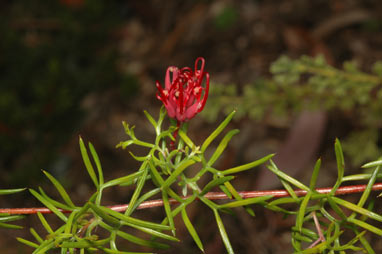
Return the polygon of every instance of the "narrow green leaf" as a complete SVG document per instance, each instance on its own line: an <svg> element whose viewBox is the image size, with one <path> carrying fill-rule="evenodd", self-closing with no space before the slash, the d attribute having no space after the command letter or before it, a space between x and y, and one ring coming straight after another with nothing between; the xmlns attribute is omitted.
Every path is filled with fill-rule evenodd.
<svg viewBox="0 0 382 254"><path fill-rule="evenodd" d="M131 224L137 225L142 227L160 230L171 230L171 226L170 228L169 226L151 222L142 220L128 216L113 210L109 208L100 206L99 209L100 209L106 213L116 218Z"/></svg>
<svg viewBox="0 0 382 254"><path fill-rule="evenodd" d="M55 244L54 239L50 239L50 240L43 241L45 242L41 244L32 254L45 254L47 251L52 249L56 247L56 242Z"/></svg>
<svg viewBox="0 0 382 254"><path fill-rule="evenodd" d="M99 225L103 228L104 228L109 231L113 231L116 232L117 235L133 243L143 246L152 247L150 248L166 249L170 246L166 245L168 244L164 244L146 240L139 238L135 236L122 231L121 230L115 231L114 228L105 223L101 221L100 220Z"/></svg>
<svg viewBox="0 0 382 254"><path fill-rule="evenodd" d="M380 236L382 236L382 230L371 225L363 221L354 218L350 218L349 217L348 222L354 223L354 224L363 228Z"/></svg>
<svg viewBox="0 0 382 254"><path fill-rule="evenodd" d="M367 231L366 230L358 234L352 239L347 243L343 245L340 244L339 239L337 240L336 238L336 246L331 250L338 251L342 254L342 253L345 254L345 250L347 250L360 251L364 249L359 247L354 246Z"/></svg>
<svg viewBox="0 0 382 254"><path fill-rule="evenodd" d="M166 159L165 157L167 165L172 165L173 159L176 155L178 155L180 151L177 149L175 149L169 153L167 157L166 155Z"/></svg>
<svg viewBox="0 0 382 254"><path fill-rule="evenodd" d="M60 254L74 254L74 250L73 252L74 249L72 248L68 250L68 248L61 248Z"/></svg>
<svg viewBox="0 0 382 254"><path fill-rule="evenodd" d="M149 163L150 171L152 175L154 181L156 181L159 186L157 187L159 187L163 188L162 187L164 183L164 181L162 177L159 173L154 164L152 160L149 160L148 163Z"/></svg>
<svg viewBox="0 0 382 254"><path fill-rule="evenodd" d="M321 165L321 159L318 159L316 162L310 181L310 185L309 187L311 191L315 191L317 179L318 178L319 172Z"/></svg>
<svg viewBox="0 0 382 254"><path fill-rule="evenodd" d="M327 197L328 202L331 207L342 219L342 220L346 221L348 219L344 212L342 210L336 203L329 194Z"/></svg>
<svg viewBox="0 0 382 254"><path fill-rule="evenodd" d="M175 141L175 139L173 135L174 131L176 130L176 126L170 126L168 130L164 131L161 132L157 137L155 142L158 147L161 140L165 143L165 138L169 138L170 140ZM165 149L165 147L161 147L164 149Z"/></svg>
<svg viewBox="0 0 382 254"><path fill-rule="evenodd" d="M221 141L213 154L207 163L208 166L212 166L221 155L227 146L232 137L238 133L239 133L239 130L235 129L228 132Z"/></svg>
<svg viewBox="0 0 382 254"><path fill-rule="evenodd" d="M127 149L125 148L131 145L135 143L134 142L133 140L128 140L126 141L122 141L116 145L116 148L120 148L121 147L123 149Z"/></svg>
<svg viewBox="0 0 382 254"><path fill-rule="evenodd" d="M203 196L198 196L199 199L209 207L212 209L220 209L220 206L216 204L212 201L208 199Z"/></svg>
<svg viewBox="0 0 382 254"><path fill-rule="evenodd" d="M356 174L343 177L343 182L348 181L354 181L365 180L369 180L372 174L366 173L368 174ZM382 177L382 173L380 173L377 175L377 179L381 179Z"/></svg>
<svg viewBox="0 0 382 254"><path fill-rule="evenodd" d="M374 161L364 164L362 167L363 168L369 168L378 166L382 166L382 159Z"/></svg>
<svg viewBox="0 0 382 254"><path fill-rule="evenodd" d="M169 176L161 186L162 189L167 187L170 186L183 171L190 166L196 163L196 162L191 156L191 158L183 160L176 168L174 172Z"/></svg>
<svg viewBox="0 0 382 254"><path fill-rule="evenodd" d="M96 165L98 174L99 183L101 186L104 182L102 167L97 153L93 145L89 141L88 145L94 161Z"/></svg>
<svg viewBox="0 0 382 254"><path fill-rule="evenodd" d="M160 249L167 249L170 247L166 244L155 242L149 241L139 238L135 236L122 231L117 231L117 235L133 243L143 246Z"/></svg>
<svg viewBox="0 0 382 254"><path fill-rule="evenodd" d="M136 202L134 206L133 210L137 209L137 208L141 203L150 198L154 196L160 192L162 190L159 188L155 188L144 194L140 197L139 198Z"/></svg>
<svg viewBox="0 0 382 254"><path fill-rule="evenodd" d="M176 208L171 211L172 217L174 217L179 213L180 213L183 208L184 207L185 207L189 204L193 202L197 196L195 194L189 197L190 198L185 199L183 203L179 203L181 204L176 207ZM168 218L166 217L162 222L161 224L166 225L168 222Z"/></svg>
<svg viewBox="0 0 382 254"><path fill-rule="evenodd" d="M235 199L239 201L243 199L236 190L231 184L230 182L225 182L224 184L227 189L231 192ZM245 207L245 209L251 216L255 216L255 214L253 210L249 207Z"/></svg>
<svg viewBox="0 0 382 254"><path fill-rule="evenodd" d="M272 205L273 206L267 205L265 205L265 209L266 208L273 211L278 212L280 212L286 215L294 215L298 213L295 211L290 211L285 209L278 206Z"/></svg>
<svg viewBox="0 0 382 254"><path fill-rule="evenodd" d="M16 193L24 191L27 188L21 188L17 189L1 189L0 191L0 195L7 195Z"/></svg>
<svg viewBox="0 0 382 254"><path fill-rule="evenodd" d="M310 238L301 234L298 232L294 232L293 235L294 240L296 240L306 242L311 242L314 241Z"/></svg>
<svg viewBox="0 0 382 254"><path fill-rule="evenodd" d="M297 236L298 232L293 232L292 235L291 243L296 253L297 250L297 253L301 253L302 250L301 245L301 240L300 242L297 238L296 240L296 234Z"/></svg>
<svg viewBox="0 0 382 254"><path fill-rule="evenodd" d="M370 211L373 211L376 199L372 199L368 204L367 208L366 209ZM359 219L363 221L367 220L367 216L364 216L364 215L359 218Z"/></svg>
<svg viewBox="0 0 382 254"><path fill-rule="evenodd" d="M134 140L133 143L136 145L143 146L141 147L154 148L155 146L155 145L150 143L138 140Z"/></svg>
<svg viewBox="0 0 382 254"><path fill-rule="evenodd" d="M125 212L125 215L129 216L133 211L134 206L141 193L141 191L144 185L147 178L148 170L147 165L147 161L145 161L142 166L143 168L143 173L140 177L138 181L137 185L133 194L130 200L129 205Z"/></svg>
<svg viewBox="0 0 382 254"><path fill-rule="evenodd" d="M204 248L202 243L194 227L188 217L185 207L184 206L181 212L183 221L185 225L188 230L194 241L202 252L204 253Z"/></svg>
<svg viewBox="0 0 382 254"><path fill-rule="evenodd" d="M148 155L144 156L138 156L134 155L131 151L128 151L130 155L134 158L134 160L141 162L142 162L148 159Z"/></svg>
<svg viewBox="0 0 382 254"><path fill-rule="evenodd" d="M344 176L344 167L345 165L344 158L341 145L339 140L340 139L336 138L335 145L335 153L336 157L338 174L336 183L335 184L330 193L332 194L330 195L334 195L339 186L341 185L343 176Z"/></svg>
<svg viewBox="0 0 382 254"><path fill-rule="evenodd" d="M54 232L47 221L46 220L43 215L39 212L37 212L38 218L39 218L41 223L46 230L49 234L53 234Z"/></svg>
<svg viewBox="0 0 382 254"><path fill-rule="evenodd" d="M174 164L175 165L179 165L179 164L181 161L183 157L183 152L178 152L175 157ZM177 150L179 151L183 151L184 149L184 143L183 139L180 139L178 142Z"/></svg>
<svg viewBox="0 0 382 254"><path fill-rule="evenodd" d="M175 227L174 220L173 216L171 212L171 207L169 202L167 193L164 191L162 191L162 197L165 210L166 214L169 224L170 228L171 227L173 235L175 236Z"/></svg>
<svg viewBox="0 0 382 254"><path fill-rule="evenodd" d="M111 180L107 182L102 185L102 188L107 188L113 186L130 183L130 184L135 180L139 178L143 173L143 171L138 171L136 172L126 176L121 177Z"/></svg>
<svg viewBox="0 0 382 254"><path fill-rule="evenodd" d="M67 205L73 208L75 207L74 203L72 201L62 185L50 174L46 171L43 170L43 172L52 183L55 187Z"/></svg>
<svg viewBox="0 0 382 254"><path fill-rule="evenodd" d="M175 199L179 202L182 203L183 201L183 199L178 196L171 188L163 188L164 184L164 180L163 179L153 164L153 163L150 159L149 161L150 171L153 178L153 182L156 184L157 183L160 188L165 190L171 197Z"/></svg>
<svg viewBox="0 0 382 254"><path fill-rule="evenodd" d="M112 231L110 235L110 247L113 251L117 251L118 249L116 245L116 240L117 236L115 231Z"/></svg>
<svg viewBox="0 0 382 254"><path fill-rule="evenodd" d="M185 184L181 187L182 189L182 194L183 196L187 196L188 190L188 186L190 186ZM185 178L183 174L182 177L183 180Z"/></svg>
<svg viewBox="0 0 382 254"><path fill-rule="evenodd" d="M318 235L315 231L305 228L301 228L301 230L299 230L295 225L293 228L292 226L292 231L295 232L301 233L301 234L306 236L311 239L318 239Z"/></svg>
<svg viewBox="0 0 382 254"><path fill-rule="evenodd" d="M174 167L172 161L169 161L167 157L166 159L165 156L163 156L162 152L159 152L158 155L159 158L158 158L153 154L151 154L149 158L150 158L155 166L155 167L159 167L164 175L168 175L172 172Z"/></svg>
<svg viewBox="0 0 382 254"><path fill-rule="evenodd" d="M6 223L0 222L0 228L16 229L20 229L24 228L22 226L10 224Z"/></svg>
<svg viewBox="0 0 382 254"><path fill-rule="evenodd" d="M296 222L296 226L299 232L301 233L303 224L304 221L306 208L311 197L312 193L313 192L308 192L301 203L298 214L297 215Z"/></svg>
<svg viewBox="0 0 382 254"><path fill-rule="evenodd" d="M67 221L67 217L52 204L48 201L42 196L38 193L32 189L29 189L29 190L33 196L34 196L49 209L62 220L65 222Z"/></svg>
<svg viewBox="0 0 382 254"><path fill-rule="evenodd" d="M221 172L223 175L234 174L247 170L248 170L264 163L273 157L276 154L270 154L262 158L247 164L225 170Z"/></svg>
<svg viewBox="0 0 382 254"><path fill-rule="evenodd" d="M214 213L218 228L224 244L226 248L228 254L234 254L234 252L232 247L225 229L224 225L218 212L215 208L213 211Z"/></svg>
<svg viewBox="0 0 382 254"><path fill-rule="evenodd" d="M158 128L160 128L162 123L165 118L165 117L167 114L167 110L163 104L162 107L160 109L158 123Z"/></svg>
<svg viewBox="0 0 382 254"><path fill-rule="evenodd" d="M30 228L30 232L36 240L40 243L42 243L44 241L33 228Z"/></svg>
<svg viewBox="0 0 382 254"><path fill-rule="evenodd" d="M167 240L179 242L180 240L175 237L174 237L170 235L165 234L156 230L144 227L129 223L125 222L124 222L121 224L132 227L146 233L151 235L157 237Z"/></svg>
<svg viewBox="0 0 382 254"><path fill-rule="evenodd" d="M235 201L220 205L220 208L228 208L239 207L243 206L250 205L263 202L269 199L273 198L273 196L269 195L265 195L265 196L250 198L237 201Z"/></svg>
<svg viewBox="0 0 382 254"><path fill-rule="evenodd" d="M100 222L101 222L105 221L103 220L100 218L98 218L97 214L93 211L94 218L95 217L97 217L97 219L90 221L86 222L88 226L85 230L85 237L92 238L93 232L94 230L95 232L98 227ZM111 228L115 228L114 229L115 232L119 227L117 226L113 227L113 225L110 225ZM103 223L107 224L105 222Z"/></svg>
<svg viewBox="0 0 382 254"><path fill-rule="evenodd" d="M298 198L297 200L291 197L284 197L282 198L278 198L272 201L268 204L270 206L274 205L287 204L294 203L298 204L302 198Z"/></svg>
<svg viewBox="0 0 382 254"><path fill-rule="evenodd" d="M375 254L375 252L370 245L368 241L364 236L361 236L360 239L360 241L366 251L366 253L371 254ZM354 232L358 235L359 234L358 230L354 229L353 228Z"/></svg>
<svg viewBox="0 0 382 254"><path fill-rule="evenodd" d="M88 203L90 207L95 213L96 214L103 219L106 223L115 228L118 228L120 225L120 221L111 216L103 211L101 208L101 206L98 206L94 204L89 202L90 203Z"/></svg>
<svg viewBox="0 0 382 254"><path fill-rule="evenodd" d="M39 245L35 243L19 237L17 237L16 240L19 241L19 242L24 244L33 248L38 248L39 246Z"/></svg>
<svg viewBox="0 0 382 254"><path fill-rule="evenodd" d="M73 211L69 216L67 223L65 224L65 228L64 233L66 234L70 234L72 233L72 229L73 221L76 216L77 211Z"/></svg>
<svg viewBox="0 0 382 254"><path fill-rule="evenodd" d="M187 145L188 146L192 149L194 149L196 146L195 145L182 129L180 129L178 133L178 134Z"/></svg>
<svg viewBox="0 0 382 254"><path fill-rule="evenodd" d="M333 223L333 222L337 222L337 219L335 218L327 211L326 210L323 206L322 208L321 206L320 211L324 217Z"/></svg>
<svg viewBox="0 0 382 254"><path fill-rule="evenodd" d="M23 215L10 215L8 216L4 214L1 214L0 217L0 222L9 222L19 220L25 218L25 216Z"/></svg>
<svg viewBox="0 0 382 254"><path fill-rule="evenodd" d="M90 177L97 188L98 190L99 186L99 182L97 178L96 174L93 167L91 163L85 146L83 141L81 137L79 139L80 149L83 160L84 163Z"/></svg>
<svg viewBox="0 0 382 254"><path fill-rule="evenodd" d="M229 114L223 122L218 126L216 130L213 131L210 135L204 142L202 145L201 150L202 153L206 152L205 151L211 143L225 128L231 120L236 112L237 111L233 111L233 112Z"/></svg>
<svg viewBox="0 0 382 254"><path fill-rule="evenodd" d="M227 176L225 177L220 177L215 179L211 181L206 185L205 186L200 194L202 196L206 194L208 192L213 188L216 186L223 184L225 183L223 182L229 181L235 178L233 177L235 176Z"/></svg>
<svg viewBox="0 0 382 254"><path fill-rule="evenodd" d="M229 199L232 199L233 197L231 193L229 192L228 188L224 185L219 185L219 188L226 194Z"/></svg>
<svg viewBox="0 0 382 254"><path fill-rule="evenodd" d="M280 181L285 189L293 199L298 200L298 197L289 183L282 179L280 179Z"/></svg>
<svg viewBox="0 0 382 254"><path fill-rule="evenodd" d="M373 173L372 174L371 178L369 180L365 190L362 194L362 195L357 205L361 207L365 204L372 190L372 188L375 182L376 182L377 176L379 173L382 167L382 166L377 166Z"/></svg>
<svg viewBox="0 0 382 254"><path fill-rule="evenodd" d="M159 134L158 130L158 126L156 122L152 116L145 110L144 109L144 113L146 117L153 126L156 131L157 136Z"/></svg>
<svg viewBox="0 0 382 254"><path fill-rule="evenodd" d="M279 177L289 183L295 186L300 189L305 190L309 192L310 190L309 188L297 180L291 177L283 172L279 170L272 160L270 160L270 165L266 167Z"/></svg>
<svg viewBox="0 0 382 254"><path fill-rule="evenodd" d="M44 191L41 187L38 187L39 191L43 198L44 198L50 203L54 206L58 208L65 209L63 210L68 210L70 211L74 209L74 208L68 205L57 201L49 197Z"/></svg>
<svg viewBox="0 0 382 254"><path fill-rule="evenodd" d="M372 219L382 222L382 216L368 210L364 208L358 206L352 203L345 200L341 199L337 197L331 197L336 203L345 207L360 214L364 215Z"/></svg>
<svg viewBox="0 0 382 254"><path fill-rule="evenodd" d="M109 238L105 238L107 239L97 240L92 240L82 239L75 241L77 242L70 241L66 241L60 244L60 247L63 248L72 248L85 249L93 247L97 247L105 245L105 244L109 243Z"/></svg>
<svg viewBox="0 0 382 254"><path fill-rule="evenodd" d="M88 201L88 202L83 205L85 206L82 206L76 213L76 217L75 215L74 221L81 220L81 216L82 216L87 213L90 213L89 208L90 210L90 206L89 204L93 202L94 202L95 196L96 198L96 193L91 196L91 197Z"/></svg>

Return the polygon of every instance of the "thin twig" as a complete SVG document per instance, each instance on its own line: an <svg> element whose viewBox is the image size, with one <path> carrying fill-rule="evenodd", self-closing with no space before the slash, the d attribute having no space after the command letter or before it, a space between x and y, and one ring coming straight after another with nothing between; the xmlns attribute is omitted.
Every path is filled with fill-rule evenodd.
<svg viewBox="0 0 382 254"><path fill-rule="evenodd" d="M268 190L264 191L246 191L238 192L241 197L245 199L248 198L259 197L263 196L268 195L272 196L276 198L287 197L291 195L285 190ZM47 208L40 207L38 208L6 208L0 209L0 214L7 214L12 215L21 214L19 215L35 214L38 212L46 214L53 212ZM367 186L366 184L362 185L355 185L339 187L335 193L335 195L344 195L348 194L364 192ZM159 199L153 200L146 201L140 204L136 209L144 209L163 206L163 200ZM204 197L210 200L222 200L229 199L225 193L221 192L208 192ZM122 212L126 210L129 204L125 204L123 205L117 205L109 206L107 207L115 211ZM330 193L332 188L328 187L326 188L317 188L316 191L321 194L325 194ZM375 191L382 190L382 183L377 183L373 185L372 190ZM305 196L307 193L307 191L298 189L299 190L294 190L297 196ZM180 203L174 199L169 199L170 204L175 204ZM62 213L70 213L73 211L69 210L59 209ZM186 199L191 196L186 196L182 199Z"/></svg>
<svg viewBox="0 0 382 254"><path fill-rule="evenodd" d="M312 214L314 221L315 226L318 233L319 237L316 241L309 246L308 249L312 248L318 244L320 242L324 242L325 240L325 238L323 234L317 217L315 212L315 210Z"/></svg>

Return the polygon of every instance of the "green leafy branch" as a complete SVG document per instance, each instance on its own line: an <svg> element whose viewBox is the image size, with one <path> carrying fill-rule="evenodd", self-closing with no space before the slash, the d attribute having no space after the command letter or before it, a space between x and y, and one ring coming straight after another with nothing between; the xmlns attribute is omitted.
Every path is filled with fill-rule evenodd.
<svg viewBox="0 0 382 254"><path fill-rule="evenodd" d="M183 125L178 131L179 137L176 149L169 150L167 143L175 140L173 133L177 127L172 126L163 130L162 124L166 113L162 107L158 121L145 111L146 117L155 129L156 137L153 143L140 140L135 136L134 128L124 123L124 127L129 139L120 143L117 147L126 148L134 144L148 149L147 156L139 156L129 153L142 164L134 173L105 182L102 165L91 142L86 146L81 137L79 143L85 167L96 189L95 193L82 205L75 205L59 181L47 172L43 171L61 197L61 202L49 197L40 187L36 190L30 189L30 193L44 205L47 209L31 208L29 213L36 213L46 233L44 237L31 227L30 231L35 240L31 241L21 238L17 240L35 249L32 253L46 253L57 249L63 253L95 253L99 251L106 253L134 253L119 249L116 242L119 237L131 243L156 249L170 248L166 241L178 241L174 217L180 215L184 224L200 251L204 252L204 245L187 212L187 207L197 201L209 208L216 222L217 228L228 253L234 253L227 231L221 217L221 213L233 213L233 208L244 207L250 215L255 216L250 205L258 205L270 210L283 213L287 216L296 216L296 222L292 229L292 245L297 253L332 253L350 250L364 250L370 253L374 252L364 236L367 231L382 236L382 231L374 224L382 221L382 216L372 211L373 200L365 207L372 190L382 190L382 184L375 181L382 176L381 170L382 161L378 160L364 165L365 168L375 168L372 173L345 176L345 164L340 141L335 141L335 153L337 160L338 176L333 188L316 188L321 163L319 159L314 168L311 180L308 186L282 172L272 161L273 154L243 165L221 170L214 166L232 138L239 130L227 131L215 148L206 155L206 151L211 150L211 144L220 136L235 114L233 111L198 147L187 135L187 126ZM239 192L233 185L234 175L253 168L269 161L268 169L278 176L285 190ZM106 188L117 187L135 186L128 205L107 206L102 203L102 193ZM137 209L162 205L165 216L161 223L139 219L134 216ZM363 191L359 201L356 205L339 197L337 195ZM62 221L62 225L54 229L42 214L49 211L54 214ZM340 239L345 230L353 232L354 238L344 244ZM345 182L360 181L367 180L367 185L341 186ZM129 233L127 229L137 230L146 234L148 238L142 238ZM150 181L155 187L144 193L143 187ZM207 174L211 180L205 184L200 184L200 179ZM20 219L19 215L11 215L12 209L8 209L6 216ZM26 209L18 211L26 215ZM17 192L22 190L12 190L7 193ZM223 192L212 192L218 188ZM152 200L159 196L161 200Z"/></svg>

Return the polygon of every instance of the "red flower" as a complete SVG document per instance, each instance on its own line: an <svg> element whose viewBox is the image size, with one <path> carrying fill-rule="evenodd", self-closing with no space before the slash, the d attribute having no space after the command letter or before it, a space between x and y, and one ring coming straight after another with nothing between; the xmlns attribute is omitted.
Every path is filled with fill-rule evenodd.
<svg viewBox="0 0 382 254"><path fill-rule="evenodd" d="M187 121L194 117L198 113L202 111L208 98L209 84L209 73L204 72L204 68L205 62L204 58L200 57L195 60L195 68L193 72L191 68L187 67L180 69L173 66L168 67L165 79L165 88L163 89L160 83L157 80L156 85L158 91L157 98L162 101L167 110L169 117L174 118L178 121L178 123ZM202 85L204 77L206 77L206 83L204 88ZM198 64L199 60L201 63L200 69L198 69ZM172 73L172 78L170 77L170 73Z"/></svg>

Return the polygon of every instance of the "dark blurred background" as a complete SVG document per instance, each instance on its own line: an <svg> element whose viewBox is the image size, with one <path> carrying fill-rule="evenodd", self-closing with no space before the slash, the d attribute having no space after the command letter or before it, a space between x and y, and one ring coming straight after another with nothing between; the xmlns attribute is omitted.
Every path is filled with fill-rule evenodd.
<svg viewBox="0 0 382 254"><path fill-rule="evenodd" d="M85 202L93 189L82 164L78 147L78 135L94 144L105 170L106 180L135 171L137 165L125 151L115 149L115 145L126 138L120 122L124 121L137 126L136 134L144 140L150 140L154 133L143 114L144 108L156 117L161 104L155 97L155 80L163 81L167 65L192 66L196 57L203 56L206 60L206 70L210 73L212 86L234 85L243 94L245 85L260 79L271 79L270 64L284 54L296 59L302 55L323 55L329 64L341 68L344 61L355 60L362 71L370 72L372 64L382 59L382 2L375 0L334 0L304 1L300 0L256 1L182 1L52 0L0 1L0 188L38 187L43 186L48 192L51 188L39 169L47 170L62 181L77 203ZM328 112L316 109L313 113L291 112L271 121L254 120L244 114L236 119L230 127L243 130L228 148L229 152L218 164L222 169L248 162L268 153L279 152L278 161L281 169L288 170L300 180L310 176L312 162L323 155L322 187L330 185L335 177L335 163L332 149L335 137L345 138L353 129L360 128L352 110ZM240 210L235 218L225 218L236 253L291 253L289 230L294 220L283 219L281 215L259 209L254 220ZM212 214L200 205L189 212L199 229L207 253L225 253L224 247L215 227L202 227L211 221ZM200 143L225 115L216 104L207 102L206 110L214 108L216 121L210 122L207 114L198 116L190 124L190 136ZM239 190L278 188L277 179L260 169L236 181ZM1 207L26 207L40 205L26 193L8 197L1 197ZM19 245L6 235L9 231L1 231L0 244L3 253L30 253L30 249ZM196 253L196 249L182 224L178 222L182 243L174 246L171 252ZM132 190L114 190L105 196L105 203L120 203L127 202ZM372 127L379 133L372 141L375 150L381 151L381 122ZM348 173L357 172L359 165L365 162L361 159L349 166ZM157 218L160 208L153 211L146 211L144 216ZM30 239L29 232L12 231L11 235L20 235ZM33 220L27 220L25 227L35 226ZM304 144L305 150L295 151ZM8 251L5 246L13 246Z"/></svg>

